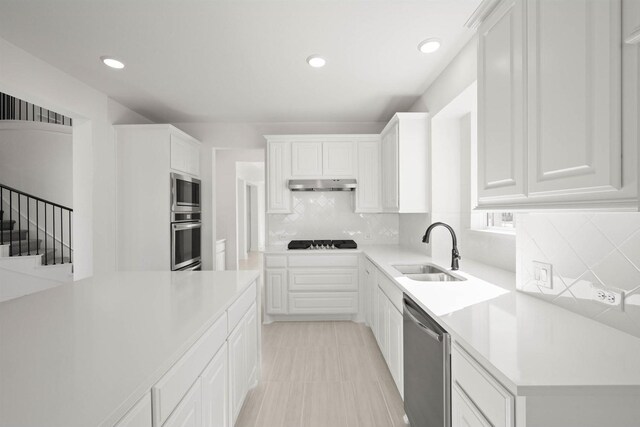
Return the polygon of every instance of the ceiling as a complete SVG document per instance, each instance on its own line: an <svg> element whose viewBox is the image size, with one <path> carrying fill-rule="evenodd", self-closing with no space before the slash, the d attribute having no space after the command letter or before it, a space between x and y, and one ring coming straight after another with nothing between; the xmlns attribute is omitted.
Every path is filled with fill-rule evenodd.
<svg viewBox="0 0 640 427"><path fill-rule="evenodd" d="M407 110L473 34L464 24L481 0L287 0L236 1L205 0L0 0L0 36L8 41L103 92L119 102L157 122L368 122L385 121L396 111ZM422 54L417 49L418 42L430 37L442 39L442 48L434 54ZM108 69L98 60L101 55L111 55L122 60L127 68L119 71ZM313 53L326 57L327 65L320 69L310 68L304 60Z"/></svg>

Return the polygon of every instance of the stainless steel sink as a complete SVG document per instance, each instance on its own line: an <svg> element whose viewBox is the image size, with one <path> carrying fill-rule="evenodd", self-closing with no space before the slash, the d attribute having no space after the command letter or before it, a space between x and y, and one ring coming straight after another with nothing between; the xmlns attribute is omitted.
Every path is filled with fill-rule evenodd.
<svg viewBox="0 0 640 427"><path fill-rule="evenodd" d="M433 282L441 282L464 281L466 279L442 268L432 264L414 264L412 265L394 265L392 266L406 277L416 281Z"/></svg>

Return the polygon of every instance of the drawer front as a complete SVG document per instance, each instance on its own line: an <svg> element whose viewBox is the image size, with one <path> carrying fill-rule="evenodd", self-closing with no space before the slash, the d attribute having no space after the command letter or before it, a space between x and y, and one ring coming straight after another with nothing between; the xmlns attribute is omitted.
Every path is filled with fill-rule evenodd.
<svg viewBox="0 0 640 427"><path fill-rule="evenodd" d="M289 295L289 314L355 314L358 310L358 292L291 292Z"/></svg>
<svg viewBox="0 0 640 427"><path fill-rule="evenodd" d="M288 262L290 267L329 267L333 268L352 267L358 267L358 261L359 255L357 254L346 255L332 254L320 254L314 255L290 255Z"/></svg>
<svg viewBox="0 0 640 427"><path fill-rule="evenodd" d="M512 427L514 423L514 408L515 400L512 394L499 383L462 348L455 342L452 348L452 382L455 387L459 387L472 402L486 417L494 427Z"/></svg>
<svg viewBox="0 0 640 427"><path fill-rule="evenodd" d="M287 257L285 256L280 256L266 255L265 258L265 267L268 268L286 268L287 264Z"/></svg>
<svg viewBox="0 0 640 427"><path fill-rule="evenodd" d="M401 290L383 273L378 274L378 284L391 303L401 312L403 312L403 294Z"/></svg>
<svg viewBox="0 0 640 427"><path fill-rule="evenodd" d="M154 426L161 426L173 411L216 353L226 340L227 336L227 315L223 314L209 329L162 378L152 388L152 398Z"/></svg>
<svg viewBox="0 0 640 427"><path fill-rule="evenodd" d="M488 422L484 416L475 406L461 389L461 388L454 383L452 391L452 427L492 427L491 423Z"/></svg>
<svg viewBox="0 0 640 427"><path fill-rule="evenodd" d="M242 318L253 303L256 298L256 283L254 282L229 308L227 311L228 317L228 331L233 331Z"/></svg>
<svg viewBox="0 0 640 427"><path fill-rule="evenodd" d="M358 291L358 269L299 269L297 270L289 270L289 291Z"/></svg>

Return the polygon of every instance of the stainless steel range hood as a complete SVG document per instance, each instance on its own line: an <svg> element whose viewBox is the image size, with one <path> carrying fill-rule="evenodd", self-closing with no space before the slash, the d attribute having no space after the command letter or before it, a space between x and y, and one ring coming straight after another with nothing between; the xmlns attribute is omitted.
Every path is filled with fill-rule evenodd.
<svg viewBox="0 0 640 427"><path fill-rule="evenodd" d="M356 179L292 179L288 181L288 188L292 191L353 191L357 188L357 183Z"/></svg>

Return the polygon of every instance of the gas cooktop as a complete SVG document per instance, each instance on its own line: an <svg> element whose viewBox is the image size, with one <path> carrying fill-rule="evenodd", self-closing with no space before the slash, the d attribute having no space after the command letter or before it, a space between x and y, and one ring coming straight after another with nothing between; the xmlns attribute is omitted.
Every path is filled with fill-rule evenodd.
<svg viewBox="0 0 640 427"><path fill-rule="evenodd" d="M358 244L353 240L292 240L288 245L288 249L295 250L301 250L308 249L312 250L331 249L356 249Z"/></svg>

